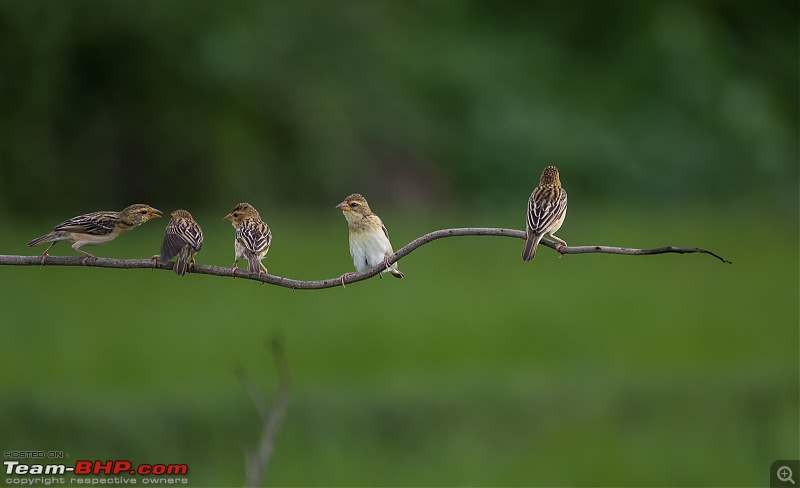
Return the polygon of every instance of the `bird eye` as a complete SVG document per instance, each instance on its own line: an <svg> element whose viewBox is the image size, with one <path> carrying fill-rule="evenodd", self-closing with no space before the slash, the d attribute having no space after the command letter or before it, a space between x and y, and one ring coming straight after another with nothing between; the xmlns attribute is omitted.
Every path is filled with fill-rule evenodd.
<svg viewBox="0 0 800 488"><path fill-rule="evenodd" d="M235 211L232 215L234 216L232 217L237 217L240 215L236 212Z"/></svg>
<svg viewBox="0 0 800 488"><path fill-rule="evenodd" d="M355 202L352 202L348 205L352 208L354 208L359 205Z"/></svg>
<svg viewBox="0 0 800 488"><path fill-rule="evenodd" d="M142 210L141 209L140 214L144 215L147 214L147 210Z"/></svg>

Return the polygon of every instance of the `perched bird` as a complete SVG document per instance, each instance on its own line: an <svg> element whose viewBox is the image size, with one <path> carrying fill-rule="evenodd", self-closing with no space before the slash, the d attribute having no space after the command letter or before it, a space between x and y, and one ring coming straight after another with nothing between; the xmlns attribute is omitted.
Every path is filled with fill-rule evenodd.
<svg viewBox="0 0 800 488"><path fill-rule="evenodd" d="M334 208L341 209L348 223L350 253L353 259L356 270L362 272L383 262L387 272L398 278L403 278L404 274L398 270L397 263L389 265L388 258L394 253L388 236L388 232L381 219L371 211L367 201L362 195L356 193L349 196ZM344 279L347 273L340 278L344 286Z"/></svg>
<svg viewBox="0 0 800 488"><path fill-rule="evenodd" d="M111 241L121 234L150 220L161 216L161 211L144 204L134 204L118 212L110 211L100 211L74 217L55 226L52 232L32 240L27 245L31 248L46 242L51 243L42 255L42 265L43 265L50 249L59 241L66 241L73 242L72 249L85 255L82 262L85 266L88 257L96 257L91 254L80 249L81 246L102 244Z"/></svg>
<svg viewBox="0 0 800 488"><path fill-rule="evenodd" d="M231 270L234 277L238 261L242 259L247 259L249 272L268 273L267 269L261 261L268 252L272 239L272 234L268 225L262 221L258 212L253 206L247 203L239 203L224 219L230 221L236 230L235 245L235 260Z"/></svg>
<svg viewBox="0 0 800 488"><path fill-rule="evenodd" d="M187 261L191 267L195 262L194 255L201 250L203 243L203 231L188 211L180 209L172 212L170 220L166 228L164 239L162 244L160 257L162 261L166 262L177 256L173 269L177 275L184 276L187 271Z"/></svg>
<svg viewBox="0 0 800 488"><path fill-rule="evenodd" d="M542 173L539 184L534 190L529 198L526 225L526 241L522 256L523 261L527 262L534 258L536 248L545 234L556 240L560 243L559 248L568 244L553 234L559 230L565 219L567 207L567 193L561 186L558 169L553 166L547 166Z"/></svg>

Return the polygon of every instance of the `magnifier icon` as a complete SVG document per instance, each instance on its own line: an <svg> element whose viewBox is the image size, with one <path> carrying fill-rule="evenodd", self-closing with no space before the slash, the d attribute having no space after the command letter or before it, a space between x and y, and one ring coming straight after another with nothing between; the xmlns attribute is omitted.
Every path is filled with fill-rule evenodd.
<svg viewBox="0 0 800 488"><path fill-rule="evenodd" d="M792 479L793 474L792 469L787 466L780 466L777 471L777 475L778 479L782 482L790 481L793 485L797 483Z"/></svg>

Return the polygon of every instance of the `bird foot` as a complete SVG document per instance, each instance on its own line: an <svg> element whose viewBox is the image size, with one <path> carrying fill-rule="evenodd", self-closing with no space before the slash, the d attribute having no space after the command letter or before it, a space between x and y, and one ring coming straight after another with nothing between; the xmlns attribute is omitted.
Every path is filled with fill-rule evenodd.
<svg viewBox="0 0 800 488"><path fill-rule="evenodd" d="M50 255L46 252L42 254L41 265L42 266L46 265L45 264L45 262L46 258Z"/></svg>
<svg viewBox="0 0 800 488"><path fill-rule="evenodd" d="M355 275L356 273L349 272L342 275L341 275L339 279L343 288L345 288L345 279Z"/></svg>
<svg viewBox="0 0 800 488"><path fill-rule="evenodd" d="M238 269L236 265L234 265L231 269L231 275L235 280L236 274L236 270Z"/></svg>
<svg viewBox="0 0 800 488"><path fill-rule="evenodd" d="M158 263L159 255L153 255L150 259L152 260L153 264L153 269L156 269L157 263Z"/></svg>

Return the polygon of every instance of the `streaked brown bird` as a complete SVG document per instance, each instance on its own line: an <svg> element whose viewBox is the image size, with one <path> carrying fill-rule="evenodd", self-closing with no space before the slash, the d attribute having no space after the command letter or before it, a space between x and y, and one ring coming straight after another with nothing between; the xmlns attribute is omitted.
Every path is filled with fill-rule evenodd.
<svg viewBox="0 0 800 488"><path fill-rule="evenodd" d="M272 234L268 225L264 222L254 207L248 203L239 203L224 219L229 221L236 230L235 243L235 260L231 270L234 277L238 261L245 258L248 262L248 268L249 272L268 273L267 269L261 261L268 252L272 239Z"/></svg>
<svg viewBox="0 0 800 488"><path fill-rule="evenodd" d="M88 258L95 256L79 248L85 245L99 245L110 241L122 234L150 220L161 216L161 211L144 204L133 204L118 212L112 211L100 211L77 216L67 220L55 226L52 232L32 240L27 245L31 248L46 242L51 243L42 255L42 265L43 265L50 249L59 241L66 241L73 242L72 249L85 255L81 263L85 265Z"/></svg>
<svg viewBox="0 0 800 488"><path fill-rule="evenodd" d="M180 209L172 212L170 220L166 228L160 256L162 262L167 262L175 256L176 260L172 270L179 276L184 276L189 268L195 264L194 255L201 250L203 243L203 231L188 211Z"/></svg>
<svg viewBox="0 0 800 488"><path fill-rule="evenodd" d="M404 274L398 270L397 263L388 264L388 259L394 252L388 236L388 232L381 219L371 210L367 201L361 194L356 193L350 195L334 208L341 209L348 223L350 253L357 271L361 272L379 264L383 263L386 271L398 278L403 278ZM345 274L340 278L344 286Z"/></svg>
<svg viewBox="0 0 800 488"><path fill-rule="evenodd" d="M553 166L547 166L542 172L539 184L532 193L529 200L526 223L526 242L522 254L523 261L527 262L534 258L537 246L543 237L547 235L560 243L559 247L568 246L566 242L553 234L561 228L565 218L567 209L567 193L561 185L558 169Z"/></svg>

